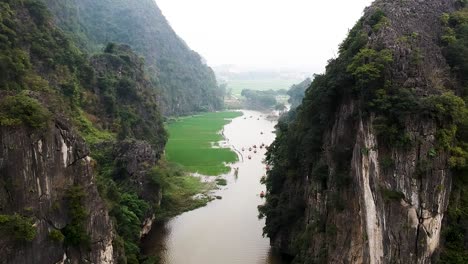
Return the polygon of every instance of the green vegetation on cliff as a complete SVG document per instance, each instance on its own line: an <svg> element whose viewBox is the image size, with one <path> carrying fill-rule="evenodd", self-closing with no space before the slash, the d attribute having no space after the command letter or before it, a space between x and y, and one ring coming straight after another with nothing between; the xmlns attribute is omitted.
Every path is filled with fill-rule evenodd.
<svg viewBox="0 0 468 264"><path fill-rule="evenodd" d="M7 237L12 239L16 242L25 242L32 241L36 235L36 231L33 220L29 218L17 214L11 215L6 215L0 214L0 234Z"/></svg>
<svg viewBox="0 0 468 264"><path fill-rule="evenodd" d="M444 231L445 245L442 250L441 259L440 263L464 263L468 262L468 247L466 242L468 239L468 111L467 107L468 103L468 9L466 7L454 13L443 15L441 20L445 27L446 32L442 39L445 49L445 55L450 66L454 74L460 82L459 92L465 100L464 112L458 111L458 117L453 116L458 120L458 125L453 127L445 132L444 142L451 142L455 139L456 145L444 144L447 149L451 152L450 164L454 172L453 188L448 211L448 228ZM440 118L447 118L446 115ZM459 106L463 103L459 101Z"/></svg>
<svg viewBox="0 0 468 264"><path fill-rule="evenodd" d="M91 155L98 163L93 162L100 173L96 178L98 182L106 186L105 192L100 194L106 198L119 237L124 239L114 241L116 252L130 263L138 263L139 253L138 242L142 222L156 206L138 195L135 191L124 188L118 184L128 184L128 181L119 181L121 166L112 160L99 159L101 153L112 154L112 149L100 146L111 146L127 140L147 140L154 154L153 159L159 158L163 150L167 137L157 103L158 96L153 82L148 79L143 62L128 46L109 44L103 53L97 53L90 57L82 51L60 30L56 28L46 7L39 1L28 0L24 1L4 1L0 3L0 125L14 129L24 127L37 134L46 133L54 121L57 125L57 120L68 119L91 146ZM86 203L87 194L77 185L66 192L66 211L60 212L67 221L63 229L50 231L50 239L65 246L87 251L91 250L89 229L86 225L91 208ZM2 231L27 241L33 240L36 227L28 224L30 220L16 215L2 215ZM155 190L160 187L154 184Z"/></svg>
<svg viewBox="0 0 468 264"><path fill-rule="evenodd" d="M99 52L110 42L120 43L130 45L137 53L145 58L149 74L158 91L163 112L167 115L178 115L203 111L220 110L223 106L223 91L218 88L213 71L204 62L200 55L190 49L183 40L177 36L153 0L144 0L136 2L129 0L103 0L99 1L87 0L43 0L51 10L60 26L71 36L78 40L81 46L92 52Z"/></svg>
<svg viewBox="0 0 468 264"><path fill-rule="evenodd" d="M449 210L450 227L445 230L447 243L441 259L445 263L466 263L466 228L467 224L466 203L467 148L466 139L467 124L466 85L466 58L467 44L465 10L446 18L449 36L444 37L447 60L461 81L460 87L451 87L446 83L437 85L403 84L403 80L420 78L423 58L419 35L413 32L400 38L399 48L404 47L408 53L403 58L395 56L394 52L400 52L387 43L376 41L381 37L388 41L380 32L391 25L390 21L382 10L374 8L350 32L346 40L341 44L339 57L330 61L324 74L316 76L299 107L280 120L277 126L277 137L267 152L267 163L272 167L267 176L267 202L259 208L261 216L266 216L265 234L281 249L294 256L294 263L330 263L329 253L335 251L337 244L346 242L337 240L337 233L349 235L354 232L341 225L337 231L336 223L344 216L348 219L354 203L345 199L358 200L354 193L359 186L352 166L359 166L360 155L367 156L372 152L379 154L380 178L396 168L389 153L402 153L433 139L410 136L411 119L427 124L434 124L437 134L434 147L421 157L412 178L422 181L437 167L436 157L443 157L447 169L452 171L455 175ZM378 193L381 197L374 197L375 203L397 204L402 199L410 199L397 189L382 187ZM368 127L378 136L373 149L356 147L362 139L356 137L361 126ZM406 65L404 77L399 77L402 65ZM340 124L349 130L341 132ZM298 185L307 187L298 189Z"/></svg>

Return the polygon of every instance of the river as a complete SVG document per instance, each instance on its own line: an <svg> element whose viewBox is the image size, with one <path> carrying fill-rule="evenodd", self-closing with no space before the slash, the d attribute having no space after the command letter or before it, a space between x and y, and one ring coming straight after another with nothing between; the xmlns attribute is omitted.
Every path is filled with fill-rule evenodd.
<svg viewBox="0 0 468 264"><path fill-rule="evenodd" d="M267 150L258 148L263 142L267 145L271 144L275 137L274 128L276 122L266 120L265 115L259 112L243 110L244 115L235 119L224 127L224 133L227 143L243 154L239 162L231 166L240 168L236 178L233 172L227 175L228 185L215 193L223 198L212 202L206 206L190 212L185 213L165 223L156 224L153 229L143 242L143 253L160 256L162 264L283 264L280 258L270 250L269 239L262 236L262 230L265 224L264 220L259 220L257 206L265 202L259 195L261 191L265 191L265 186L260 184L260 179L265 173L265 165L261 163ZM257 153L249 152L248 148L257 144ZM253 159L247 159L249 154Z"/></svg>

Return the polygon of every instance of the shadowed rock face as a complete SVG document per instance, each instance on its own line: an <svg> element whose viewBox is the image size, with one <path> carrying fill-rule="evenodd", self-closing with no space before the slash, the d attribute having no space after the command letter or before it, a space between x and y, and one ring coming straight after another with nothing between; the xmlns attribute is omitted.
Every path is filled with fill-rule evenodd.
<svg viewBox="0 0 468 264"><path fill-rule="evenodd" d="M82 263L86 261L93 263L113 263L113 252L112 241L114 237L113 228L104 204L97 191L88 149L81 138L62 120L58 119L41 131L32 131L26 128L9 129L0 127L0 180L2 184L0 191L0 214L8 214L19 213L30 217L34 220L37 234L33 241L19 244L3 239L0 248L1 263L55 263L66 260L72 263ZM71 220L69 216L66 196L67 190L76 185L81 186L86 194L83 203L87 213L85 228L90 237L91 244L89 250L84 248L79 249L67 248L60 242L56 242L49 238L49 231L56 229L63 229Z"/></svg>
<svg viewBox="0 0 468 264"><path fill-rule="evenodd" d="M452 176L448 163L449 154L442 150L433 155L429 153L437 144L436 135L441 127L436 121L413 113L405 119L403 132L413 143L403 147L387 146L378 140L376 114L362 112L361 106L366 103L348 94L342 94L329 125L324 131L319 162L329 167L326 183L318 183L311 168L304 165L299 169L302 173L296 177L287 177L281 186L280 201L276 207L280 214L267 214L267 226L291 211L300 212L293 222L280 226L278 230L269 234L272 245L284 253L296 256L296 263L433 263L437 257L441 244L441 234L451 192ZM366 34L368 47L377 50L387 49L392 52L393 61L385 73L385 79L390 80L393 85L410 89L419 97L440 93L440 87L455 89L456 85L450 77L450 69L443 55L439 40L443 30L440 20L442 13L450 13L456 10L456 1L421 1L413 0L403 1L377 0L365 12L363 21L368 21L377 10L382 10L388 20L386 25L377 31L365 24L362 29ZM348 176L346 186L339 182L336 176L344 160L350 160L345 165ZM349 153L349 157L337 155L338 150ZM419 54L419 62L414 64L415 51ZM412 36L411 40L406 42L404 36ZM294 154L300 158L303 153L298 151ZM426 162L430 163L430 168L423 168ZM269 200L270 205L275 206L275 201ZM298 211L294 204L301 204Z"/></svg>

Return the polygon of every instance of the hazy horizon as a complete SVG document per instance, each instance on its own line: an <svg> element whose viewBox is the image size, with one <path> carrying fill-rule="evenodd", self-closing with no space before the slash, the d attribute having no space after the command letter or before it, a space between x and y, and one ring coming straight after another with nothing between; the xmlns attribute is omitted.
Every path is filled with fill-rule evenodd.
<svg viewBox="0 0 468 264"><path fill-rule="evenodd" d="M194 50L207 60L208 64L213 67L224 65L234 65L237 69L252 70L279 70L283 69L316 73L323 72L328 60L337 55L338 46L346 36L349 30L361 16L364 8L371 4L372 0L355 0L351 1L337 0L314 2L307 0L239 0L235 1L219 0L201 0L197 1L177 0L155 0L163 13L178 35Z"/></svg>

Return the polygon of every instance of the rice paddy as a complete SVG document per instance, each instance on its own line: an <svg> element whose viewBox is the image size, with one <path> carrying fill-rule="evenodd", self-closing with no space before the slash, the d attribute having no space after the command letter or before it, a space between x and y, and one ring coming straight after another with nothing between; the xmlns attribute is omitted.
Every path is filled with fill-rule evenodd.
<svg viewBox="0 0 468 264"><path fill-rule="evenodd" d="M166 157L168 161L177 163L183 166L187 171L204 175L214 176L229 172L230 168L224 163L235 163L238 159L237 154L229 148L216 146L219 141L223 140L223 136L220 132L226 124L228 124L233 118L241 116L242 112L214 112L212 113L206 113L194 116L181 118L168 124L167 129L169 133L169 139L166 148Z"/></svg>

